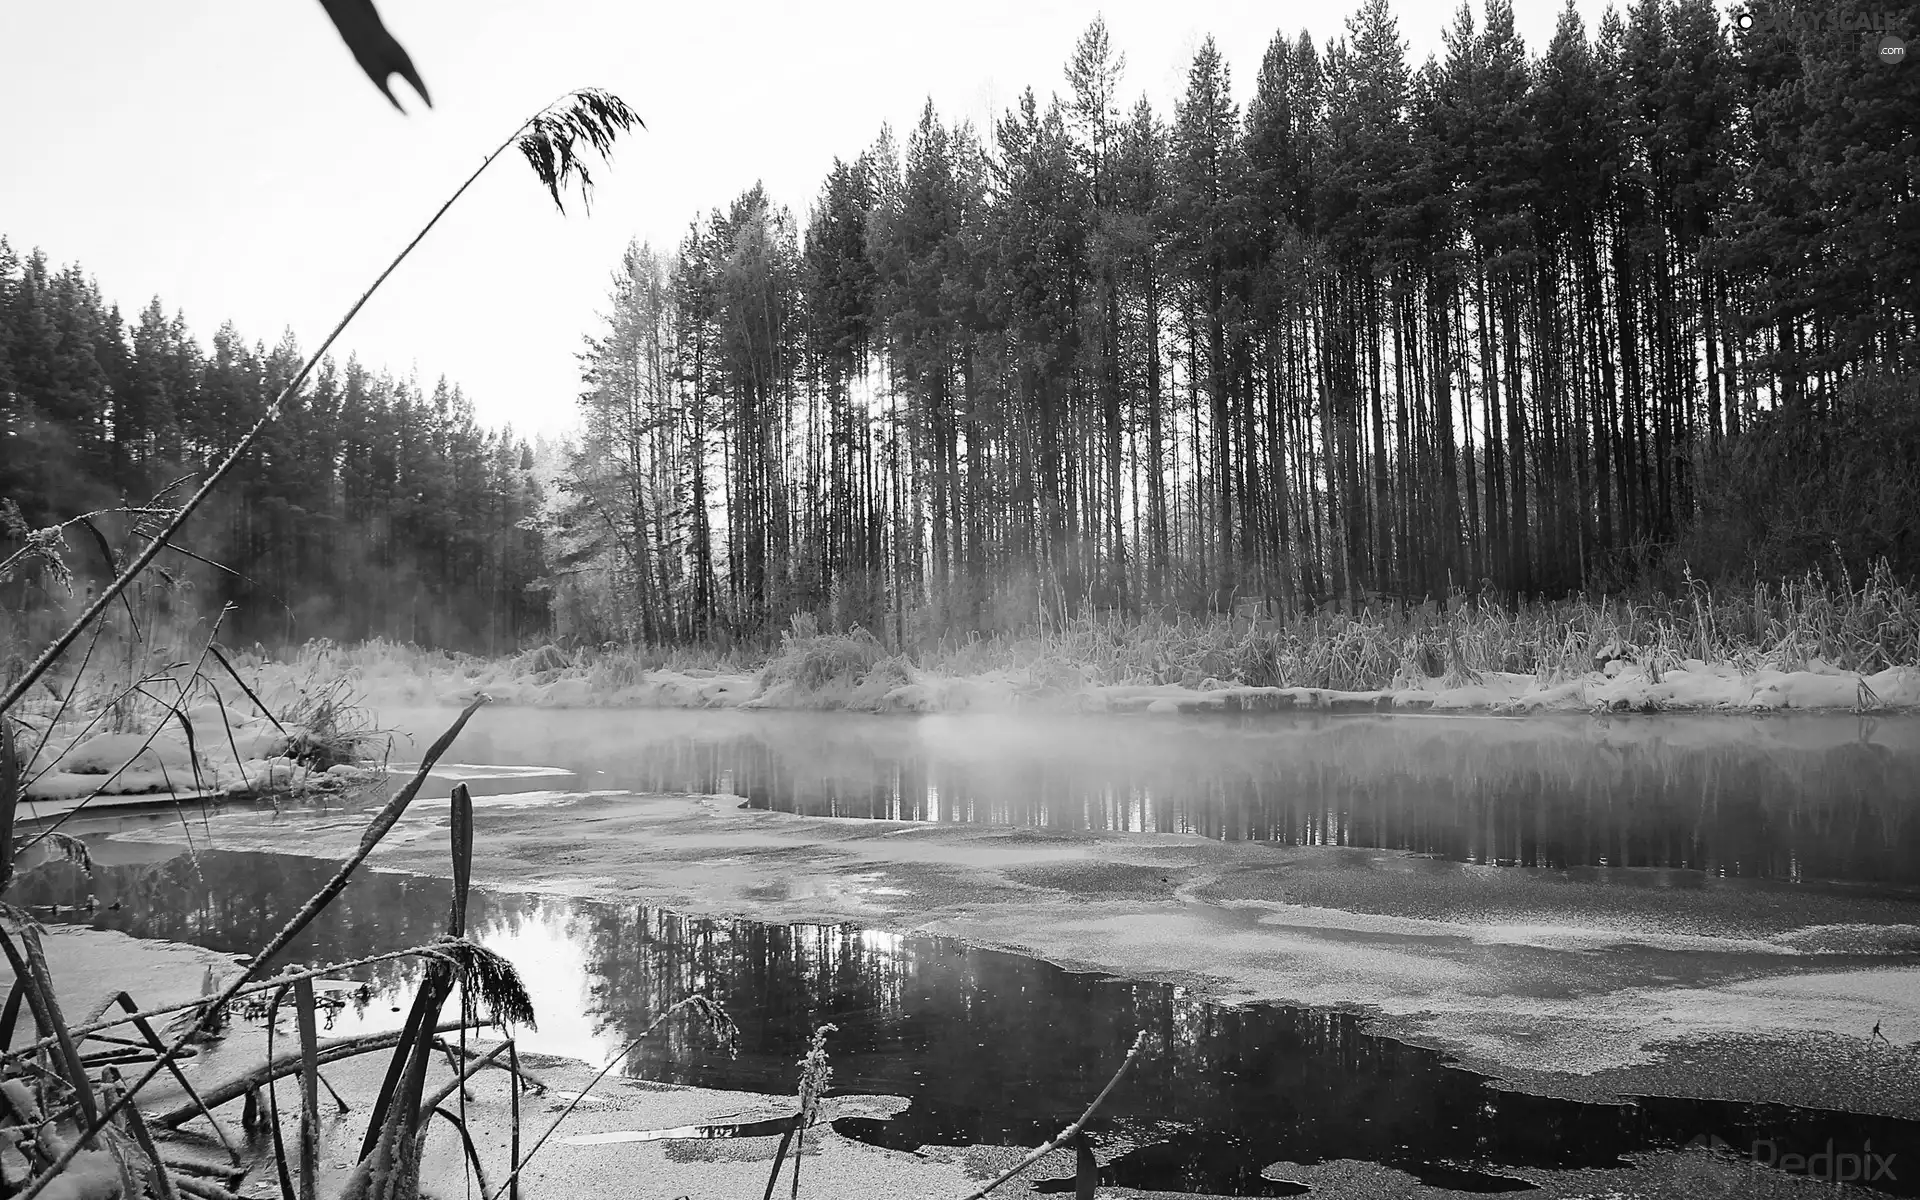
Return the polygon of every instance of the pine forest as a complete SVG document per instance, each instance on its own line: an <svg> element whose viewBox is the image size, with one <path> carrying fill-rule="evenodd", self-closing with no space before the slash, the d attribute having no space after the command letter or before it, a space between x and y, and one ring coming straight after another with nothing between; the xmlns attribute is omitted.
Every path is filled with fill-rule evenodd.
<svg viewBox="0 0 1920 1200"><path fill-rule="evenodd" d="M1437 56L1415 65L1386 0L1367 0L1331 41L1277 34L1244 89L1210 40L1200 46L1171 112L1130 97L1125 57L1097 18L1070 50L1060 93L1029 90L985 130L935 111L832 163L802 216L758 186L693 221L677 246L631 245L582 350L578 437L542 448L476 425L459 389L329 364L250 460L220 515L172 565L262 639L381 636L497 652L537 637L665 643L762 636L804 613L824 627L917 634L1007 631L1081 611L1295 613L1470 594L1511 600L1795 574L1920 569L1920 403L1915 402L1920 74L1877 63L1858 30L1741 25L1706 0L1640 0L1588 30L1570 5L1547 46L1523 46L1506 0L1460 9ZM13 537L93 507L136 506L223 452L299 360L290 337L271 349L223 326L206 350L156 300L129 323L80 269L0 250L0 487Z"/></svg>

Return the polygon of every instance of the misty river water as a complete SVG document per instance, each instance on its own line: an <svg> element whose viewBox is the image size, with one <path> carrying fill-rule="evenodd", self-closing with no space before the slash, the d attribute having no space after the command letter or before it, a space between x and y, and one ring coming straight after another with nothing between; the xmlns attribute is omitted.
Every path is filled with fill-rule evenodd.
<svg viewBox="0 0 1920 1200"><path fill-rule="evenodd" d="M1259 716L1239 717L881 717L839 713L535 710L487 712L464 733L452 756L476 764L548 764L570 770L589 789L738 794L753 806L806 815L1198 834L1217 839L1384 848L1467 862L1551 868L1661 868L1719 876L1920 885L1920 717L1686 715L1597 719L1587 717ZM450 714L437 710L394 714L420 746L444 727Z"/></svg>
<svg viewBox="0 0 1920 1200"><path fill-rule="evenodd" d="M1388 1164L1433 1184L1484 1192L1528 1187L1508 1169L1623 1166L1622 1155L1697 1141L1813 1147L1835 1140L1920 1149L1920 1122L1764 1104L1654 1097L1618 1104L1578 1103L1503 1090L1434 1052L1368 1033L1355 1013L1274 1005L1218 1006L1173 985L1119 979L935 938L851 926L704 919L628 902L529 895L494 887L477 894L469 918L475 936L522 966L542 1022L526 1047L599 1062L678 996L708 990L741 1025L740 1056L728 1059L677 1033L627 1061L631 1076L785 1094L813 1026L831 1020L836 1091L905 1096L911 1105L893 1119L841 1118L839 1132L883 1146L1033 1144L1057 1131L1114 1068L1134 1030L1151 1030L1160 1046L1094 1126L1118 1154L1102 1182L1171 1191L1284 1196L1304 1190L1261 1173L1268 1163L1358 1159ZM501 710L481 714L448 756L474 765L555 767L545 775L473 779L475 792L545 788L736 794L749 805L810 815L1197 833L1214 838L1378 847L1464 861L1689 887L1722 875L1920 898L1920 722L1912 719L1683 717L1622 720L1312 717L1201 720L856 716L845 714ZM178 847L95 837L94 926L243 953L262 942L333 869L321 860L214 848L193 862ZM440 879L365 873L304 937L293 958L333 962L432 940L445 918L450 884ZM416 977L406 963L377 968L334 1032L392 1024ZM17 899L45 911L83 901L90 885L62 867L23 878ZM446 723L439 710L390 715L423 744Z"/></svg>

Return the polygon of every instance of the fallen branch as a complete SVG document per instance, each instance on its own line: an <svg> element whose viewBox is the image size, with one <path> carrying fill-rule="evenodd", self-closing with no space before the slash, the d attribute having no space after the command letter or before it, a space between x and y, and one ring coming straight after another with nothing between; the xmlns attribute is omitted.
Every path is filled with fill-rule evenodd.
<svg viewBox="0 0 1920 1200"><path fill-rule="evenodd" d="M171 1180L175 1187L182 1193L200 1200L241 1200L238 1193L189 1177L176 1177Z"/></svg>
<svg viewBox="0 0 1920 1200"><path fill-rule="evenodd" d="M200 1096L206 1110L217 1108L273 1081L299 1072L303 1066L301 1053L297 1049L280 1055L263 1065L203 1091ZM394 1048L401 1039L403 1030L391 1030L319 1043L316 1052L316 1064L320 1065ZM149 1116L149 1124L161 1128L175 1128L201 1113L203 1107L190 1101ZM436 1033L453 1032L464 1026L462 1021L449 1020L437 1026Z"/></svg>
<svg viewBox="0 0 1920 1200"><path fill-rule="evenodd" d="M467 1052L474 1056L463 1070L457 1070L453 1078L422 1101L419 1118L423 1125L429 1113L452 1095L455 1089L461 1088L482 1069L490 1066L502 1070L511 1070L496 1061L500 1055L509 1051L513 1045L510 1040L481 1053ZM452 1052L456 1047L442 1039L436 1042L437 1047Z"/></svg>

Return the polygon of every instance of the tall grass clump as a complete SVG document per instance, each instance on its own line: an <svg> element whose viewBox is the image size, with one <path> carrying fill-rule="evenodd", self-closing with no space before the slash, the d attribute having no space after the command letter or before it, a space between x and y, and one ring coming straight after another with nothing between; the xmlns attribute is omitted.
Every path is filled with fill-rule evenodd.
<svg viewBox="0 0 1920 1200"><path fill-rule="evenodd" d="M848 691L862 682L874 667L889 657L885 647L870 633L856 626L848 634L821 633L813 616L804 613L795 615L782 638L780 649L758 673L762 692L786 683L802 695L823 692L834 686Z"/></svg>
<svg viewBox="0 0 1920 1200"><path fill-rule="evenodd" d="M376 726L374 715L349 678L337 677L326 680L314 680L295 691L281 711L280 720L294 731L289 737L288 756L317 770L364 761L375 747L387 741L388 733Z"/></svg>

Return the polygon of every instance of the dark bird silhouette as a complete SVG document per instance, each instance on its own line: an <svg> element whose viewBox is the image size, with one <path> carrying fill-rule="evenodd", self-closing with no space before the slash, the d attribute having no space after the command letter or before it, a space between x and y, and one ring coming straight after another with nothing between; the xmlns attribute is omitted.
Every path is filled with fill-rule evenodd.
<svg viewBox="0 0 1920 1200"><path fill-rule="evenodd" d="M432 103L426 87L406 51L385 27L371 0L319 0L361 68L398 111L405 112L390 88L390 77L397 73L409 84L430 108Z"/></svg>

